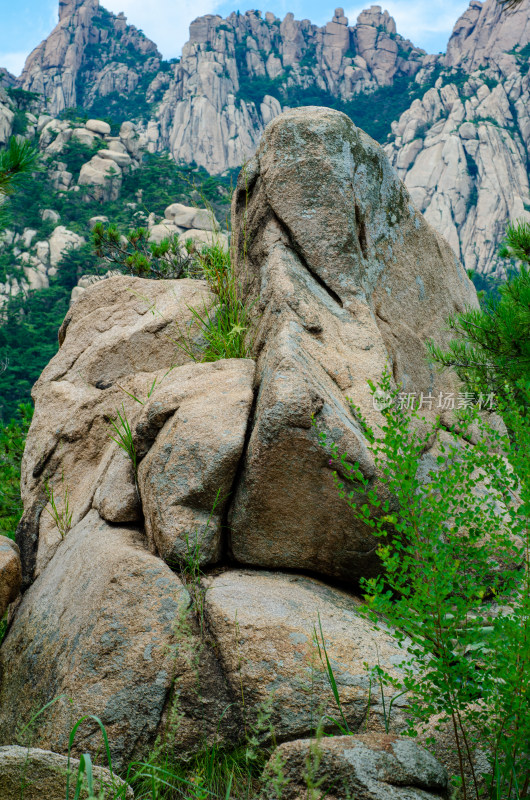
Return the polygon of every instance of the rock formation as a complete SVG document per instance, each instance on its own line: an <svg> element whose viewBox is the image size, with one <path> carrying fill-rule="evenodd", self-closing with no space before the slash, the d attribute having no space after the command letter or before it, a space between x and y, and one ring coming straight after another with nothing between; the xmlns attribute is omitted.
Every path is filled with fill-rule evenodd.
<svg viewBox="0 0 530 800"><path fill-rule="evenodd" d="M282 758L286 783L283 796L288 800L296 800L304 796L305 786L302 779L307 764L312 758L316 766L314 780L320 781L319 788L328 797L353 797L357 800L425 800L447 796L447 776L434 757L416 745L413 740L404 741L392 736L378 737L371 735L356 735L323 740L318 758L315 757L310 740L303 740L282 744L273 758ZM271 758L269 769L274 762Z"/></svg>
<svg viewBox="0 0 530 800"><path fill-rule="evenodd" d="M123 14L115 16L99 6L99 0L59 0L59 22L50 35L30 54L18 83L24 90L40 93L45 100L46 111L55 116L68 107L90 107L96 97L108 97L115 94L134 93L139 86L144 87L146 76L155 75L159 68L161 57L155 45L133 26L128 25Z"/></svg>
<svg viewBox="0 0 530 800"><path fill-rule="evenodd" d="M70 792L77 779L80 761L54 753L40 749L15 746L0 747L0 796L6 800L19 796L23 785L23 795L26 800L64 800L66 795L67 775L70 775ZM123 790L124 783L119 777L110 774L109 770L95 766L93 774L95 784L102 800L113 800L116 790ZM132 789L128 786L123 795L124 800L134 800ZM88 800L88 791L81 789L80 800Z"/></svg>
<svg viewBox="0 0 530 800"><path fill-rule="evenodd" d="M258 356L256 409L240 482L231 511L231 545L234 556L242 562L277 567L299 567L338 577L366 574L373 566L374 541L366 528L354 522L345 501L322 502L334 488L326 454L318 445L312 415L319 430L332 431L339 448L361 463L365 474L375 476L359 425L350 411L350 400L373 417L367 379L377 382L388 362L395 379L409 390L438 396L450 378L437 374L425 361L425 339L439 337L449 315L476 301L473 287L448 246L413 207L409 195L392 170L381 148L340 112L312 107L287 112L268 126L255 158L242 170L233 202L233 235L236 251L247 255L236 266L256 318L252 334Z"/></svg>
<svg viewBox="0 0 530 800"><path fill-rule="evenodd" d="M377 571L373 537L348 517L348 508L337 500L328 454L319 445L319 431L327 432L375 484L379 479L349 397L372 422L379 418L365 385L389 365L396 380L435 399L441 391L455 389L449 378L433 373L425 360L425 338L443 342L443 319L451 312L477 302L474 289L446 243L417 212L380 147L340 112L311 107L286 113L269 124L256 157L240 177L233 205L234 255L244 298L253 311L249 334L257 358L194 363L179 344L202 341L190 308L214 310L216 300L202 280L153 281L116 275L90 286L70 308L60 332L60 348L34 387L35 411L22 464L24 515L17 534L23 562L25 591L0 649L0 745L15 745L17 732L36 710L60 696L33 724L34 745L64 754L72 724L84 713L95 713L107 728L116 768L145 755L155 740L181 756L214 741L234 744L266 711L279 737L290 742L287 763L298 766L307 739L315 728L312 707L332 716L335 702L314 642L315 628L321 626L350 729L372 732L375 738L351 740L353 755L338 740L328 755L341 776L351 762L351 776L369 797L441 797L446 783L444 771L413 743L381 738L384 708L371 688L364 664L382 663L397 679L403 674L403 654L388 628L373 632L354 593L359 577ZM87 724L78 750L97 750L98 726ZM385 768L400 775L401 789L386 786ZM389 722L393 731L404 728L398 703ZM115 441L128 432L128 457ZM329 576L342 578L343 590L326 582ZM184 222L185 210L172 207L173 218ZM199 563L207 574L197 579Z"/></svg>
<svg viewBox="0 0 530 800"><path fill-rule="evenodd" d="M414 203L432 225L442 233L466 268L486 275L503 269L498 265L497 253L508 221L530 218L530 190L528 172L530 145L530 117L528 111L530 99L529 73L518 69L518 56L505 54L499 65L475 71L463 82L455 82L451 73L445 76L392 125L394 141L385 148L392 163L409 190Z"/></svg>

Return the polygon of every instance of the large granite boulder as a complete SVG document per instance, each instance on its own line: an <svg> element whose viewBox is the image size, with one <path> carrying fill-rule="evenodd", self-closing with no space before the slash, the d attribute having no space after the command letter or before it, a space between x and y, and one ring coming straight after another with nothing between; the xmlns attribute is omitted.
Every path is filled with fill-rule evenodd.
<svg viewBox="0 0 530 800"><path fill-rule="evenodd" d="M453 376L438 373L428 364L425 340L446 343L445 320L451 314L477 303L474 287L448 245L415 209L382 149L341 112L311 106L284 113L268 126L255 157L241 173L233 201L233 248L237 274L253 316L252 335L257 356L256 408L240 481L230 515L232 553L238 561L267 567L302 568L350 580L376 569L375 543L368 529L354 520L344 500L338 500L328 454L318 443L320 430L328 434L369 479L378 479L359 421L351 410L350 399L372 423L379 421L366 381L378 382L386 366L405 391L431 398L427 416L436 414L440 393L458 391Z"/></svg>
<svg viewBox="0 0 530 800"><path fill-rule="evenodd" d="M131 759L146 757L155 740L174 719L172 693L178 703L179 729L173 732L173 746L182 754L205 743L209 732L217 733L218 723L230 702L210 652L204 652L198 661L199 644L187 589L163 561L147 551L144 534L136 529L109 525L93 510L64 538L46 569L25 594L0 651L0 746L16 743L17 734L46 703L56 700L31 726L34 745L61 753L68 752L68 737L74 724L85 714L96 714L106 727L115 768L124 768ZM74 743L74 752L96 752L102 741L98 726L87 719ZM199 699L196 686L201 686L204 693Z"/></svg>
<svg viewBox="0 0 530 800"><path fill-rule="evenodd" d="M21 796L25 800L65 800L68 775L71 797L75 792L79 771L79 761L73 757L68 764L67 756L39 749L16 746L0 747L0 797L4 800L18 800ZM105 768L94 766L93 771L94 786L99 794L99 800L114 800L118 790L123 800L135 800L131 787L126 787L121 779ZM87 790L81 789L80 800L90 800Z"/></svg>
<svg viewBox="0 0 530 800"><path fill-rule="evenodd" d="M60 331L60 348L33 388L35 412L27 440L22 468L21 490L25 511L18 533L18 542L22 553L26 585L34 573L43 570L61 541L61 533L49 501L52 489L59 514L66 515L66 492L72 527L82 520L93 505L110 523L135 522L141 517L140 501L131 464L126 455L111 438L110 422L120 412L132 426L140 415L148 394L154 385L152 396L173 376L172 369L190 360L180 347L192 317L190 307L211 304L213 298L203 281L180 280L158 281L122 276L116 276L92 284L70 309Z"/></svg>
<svg viewBox="0 0 530 800"><path fill-rule="evenodd" d="M233 695L243 697L247 726L256 727L259 714L268 706L276 738L282 740L311 735L321 717L326 718L326 729L338 729L331 719L343 723L328 680L323 643L333 669L343 713L351 730L384 730L384 713L380 687L370 676L368 669L379 664L397 679L402 677L401 667L405 654L398 646L390 631L375 631L369 621L361 616L359 600L345 592L304 576L239 569L229 571L205 580L206 593L204 610L208 625L214 636L219 660ZM404 725L398 698L388 720L393 730ZM384 691L387 712L394 689L387 687Z"/></svg>
<svg viewBox="0 0 530 800"><path fill-rule="evenodd" d="M265 790L261 797L273 800L276 796L273 790L274 764L281 764L283 775L282 797L286 800L301 800L309 795L312 787L318 787L319 795L334 800L428 800L448 797L448 777L444 769L429 752L416 744L413 740L390 735L361 734L319 740L301 740L285 743L279 746L271 758L265 772Z"/></svg>

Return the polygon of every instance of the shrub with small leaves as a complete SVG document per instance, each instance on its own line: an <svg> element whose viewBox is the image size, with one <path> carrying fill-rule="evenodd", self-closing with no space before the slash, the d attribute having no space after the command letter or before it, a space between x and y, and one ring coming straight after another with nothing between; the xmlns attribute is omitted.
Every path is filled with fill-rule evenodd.
<svg viewBox="0 0 530 800"><path fill-rule="evenodd" d="M455 429L445 430L439 420L429 424L416 413L393 404L383 412L380 430L372 430L356 409L378 470L393 500L383 498L370 480L331 443L331 452L350 482L351 489L334 473L339 494L346 498L356 517L369 526L379 541L378 552L382 568L380 576L362 581L369 616L377 628L381 616L390 624L403 651L403 679L400 685L380 668L376 680L387 680L399 691L408 690L409 733L415 736L418 726L437 715L453 727L460 768L462 798L481 797L481 776L475 774L472 753L477 746L486 751L492 768L485 777L490 800L514 800L529 796L530 773L530 422L513 403L505 408L505 417L511 432L511 438L486 424L475 412L455 422ZM385 374L379 388L396 398L389 374ZM431 462L425 455L436 439L437 455ZM329 449L326 432L320 433L321 443ZM469 429L480 430L478 442ZM473 775L466 787L465 771ZM520 385L520 391L527 393L530 387ZM363 494L367 502L356 500Z"/></svg>
<svg viewBox="0 0 530 800"><path fill-rule="evenodd" d="M186 275L192 264L192 259L188 252L183 249L176 235L163 240L158 244L149 241L149 232L147 228L139 227L129 232L127 236L123 236L115 225L109 225L106 229L103 223L96 223L92 233L94 246L97 256L103 259L105 263L113 268L117 268L128 274L140 277L158 279L180 278Z"/></svg>

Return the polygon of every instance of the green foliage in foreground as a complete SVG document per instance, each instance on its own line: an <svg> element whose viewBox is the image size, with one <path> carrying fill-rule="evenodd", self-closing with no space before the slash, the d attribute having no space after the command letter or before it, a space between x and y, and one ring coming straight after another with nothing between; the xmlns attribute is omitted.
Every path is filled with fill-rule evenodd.
<svg viewBox="0 0 530 800"><path fill-rule="evenodd" d="M5 202L6 197L12 195L22 180L30 171L35 163L37 153L29 141L19 142L16 137L12 137L6 149L0 152L0 232L9 219L9 207Z"/></svg>
<svg viewBox="0 0 530 800"><path fill-rule="evenodd" d="M393 402L384 412L380 430L370 429L357 408L353 410L363 426L377 468L384 477L385 490L394 500L383 499L355 462L352 466L333 444L331 450L351 488L334 474L341 497L346 497L358 520L370 528L379 541L378 552L383 568L382 576L362 581L371 619L378 628L381 617L394 628L396 637L407 658L402 682L397 680L378 667L376 676L400 692L407 691L410 734L414 736L433 715L440 715L439 727L448 724L454 731L461 771L462 798L482 798L480 783L485 779L490 800L511 800L526 797L530 787L530 420L513 405L504 409L512 438L490 428L474 414L458 422L458 430L444 431L438 420L431 424ZM487 754L491 770L484 776L475 774L471 753L478 747ZM439 449L435 460L423 456L436 435ZM388 373L379 387L396 401ZM477 444L467 444L472 424L481 431ZM326 445L326 432L321 433L322 444ZM472 776L466 788L465 772ZM519 391L529 391L529 383Z"/></svg>
<svg viewBox="0 0 530 800"><path fill-rule="evenodd" d="M526 397L519 387L521 379L530 381L530 224L526 222L518 222L508 227L505 242L500 252L501 257L520 263L520 269L509 276L505 283L498 288L498 294L484 297L481 309L470 309L449 319L448 327L457 335L446 350L430 344L431 358L444 368L453 368L468 390L477 394L495 394L499 399L507 401L512 395L519 404L526 403Z"/></svg>
<svg viewBox="0 0 530 800"><path fill-rule="evenodd" d="M20 496L20 470L26 435L31 421L33 410L30 404L20 405L15 417L4 427L0 427L0 534L14 539L17 526L22 513L22 504Z"/></svg>

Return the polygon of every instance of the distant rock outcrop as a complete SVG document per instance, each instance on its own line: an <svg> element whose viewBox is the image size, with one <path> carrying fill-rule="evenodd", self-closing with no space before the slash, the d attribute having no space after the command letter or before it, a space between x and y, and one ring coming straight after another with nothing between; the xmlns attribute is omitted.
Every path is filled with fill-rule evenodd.
<svg viewBox="0 0 530 800"><path fill-rule="evenodd" d="M466 268L484 274L501 271L496 254L508 223L517 219L530 220L530 190L528 166L530 162L530 77L527 58L518 44L530 42L530 1L525 0L515 13L502 12L496 0L488 0L484 5L475 0L460 20L450 41L445 62L452 68L443 70L435 85L411 106L392 126L393 140L386 148L392 163L407 186L416 205L430 223L442 233Z"/></svg>
<svg viewBox="0 0 530 800"><path fill-rule="evenodd" d="M130 93L145 83L145 76L155 75L160 66L161 57L155 44L133 26L128 25L123 14L116 16L99 6L99 0L59 0L59 22L53 31L28 57L18 85L25 90L39 93L44 98L46 110L55 117L66 108L77 107L90 107L97 97L107 97L116 93Z"/></svg>
<svg viewBox="0 0 530 800"><path fill-rule="evenodd" d="M495 64L502 65L511 50L526 45L530 40L530 5L528 0L524 0L512 9L507 9L497 0L487 0L483 3L478 0L471 0L469 7L456 23L449 41L444 61L445 66L452 68L461 68L470 73L478 68Z"/></svg>

